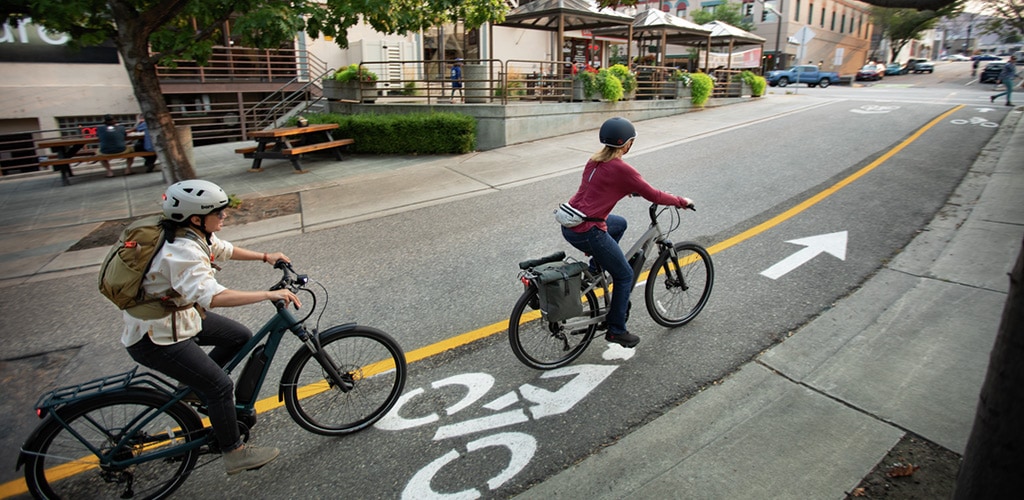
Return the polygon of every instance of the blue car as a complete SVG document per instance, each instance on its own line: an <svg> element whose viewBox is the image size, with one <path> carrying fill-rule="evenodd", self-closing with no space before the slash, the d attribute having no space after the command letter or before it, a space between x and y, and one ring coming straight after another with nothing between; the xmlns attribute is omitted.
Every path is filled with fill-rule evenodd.
<svg viewBox="0 0 1024 500"><path fill-rule="evenodd" d="M1002 61L1002 58L991 54L981 54L970 57L972 61L976 60L977 61Z"/></svg>
<svg viewBox="0 0 1024 500"><path fill-rule="evenodd" d="M895 75L899 75L903 73L903 69L900 64L896 63L890 63L886 65L885 72L885 76Z"/></svg>

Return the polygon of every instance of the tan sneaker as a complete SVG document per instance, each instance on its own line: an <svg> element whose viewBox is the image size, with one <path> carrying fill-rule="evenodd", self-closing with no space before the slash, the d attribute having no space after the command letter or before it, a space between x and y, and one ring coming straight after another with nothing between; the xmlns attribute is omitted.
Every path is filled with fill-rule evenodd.
<svg viewBox="0 0 1024 500"><path fill-rule="evenodd" d="M262 448L248 445L244 445L236 449L222 454L227 475L237 474L245 470L254 470L259 468L275 459L279 454L278 448Z"/></svg>

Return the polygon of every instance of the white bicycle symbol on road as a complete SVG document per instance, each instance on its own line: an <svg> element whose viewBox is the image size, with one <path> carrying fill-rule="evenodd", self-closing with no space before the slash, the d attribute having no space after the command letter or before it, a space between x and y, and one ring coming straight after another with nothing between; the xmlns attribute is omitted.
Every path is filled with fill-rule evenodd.
<svg viewBox="0 0 1024 500"><path fill-rule="evenodd" d="M976 117L968 119L954 119L949 122L957 125L977 125L982 127L991 128L995 128L999 126L998 123L992 122L984 118Z"/></svg>
<svg viewBox="0 0 1024 500"><path fill-rule="evenodd" d="M479 406L496 413L451 424L439 425L432 439L436 442L461 436L491 431L568 412L617 369L617 365L583 365L566 367L542 373L541 379L567 379L562 385L553 391L526 383ZM444 416L450 417L482 400L495 385L495 377L486 373L464 373L433 382L429 388L417 388L403 395L390 412L374 426L380 430L399 431L436 423ZM538 447L537 438L524 432L503 431L478 438L466 444L464 452L453 448L415 473L402 492L402 499L418 499L473 500L485 494L476 487L453 493L436 492L431 486L432 479L448 465L469 454L491 447L505 447L510 453L509 462L502 470L486 481L486 488L493 492L522 471L532 459ZM465 395L439 412L408 418L401 416L403 407L416 398L431 397L430 391L438 391L453 386L465 387ZM612 344L604 354L605 359L628 359L634 353Z"/></svg>

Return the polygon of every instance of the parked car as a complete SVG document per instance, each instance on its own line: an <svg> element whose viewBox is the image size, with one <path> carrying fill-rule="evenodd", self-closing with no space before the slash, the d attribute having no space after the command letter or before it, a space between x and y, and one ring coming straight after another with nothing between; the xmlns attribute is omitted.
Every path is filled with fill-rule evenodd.
<svg viewBox="0 0 1024 500"><path fill-rule="evenodd" d="M994 62L986 65L979 77L979 83L999 83L999 75L1006 63L1004 62Z"/></svg>
<svg viewBox="0 0 1024 500"><path fill-rule="evenodd" d="M927 59L919 58L911 58L907 60L907 61L904 67L904 73L913 72L919 63L927 63L928 61Z"/></svg>
<svg viewBox="0 0 1024 500"><path fill-rule="evenodd" d="M896 63L888 63L885 68L885 74L886 76L903 74L903 69L900 64Z"/></svg>
<svg viewBox="0 0 1024 500"><path fill-rule="evenodd" d="M877 64L869 64L864 66L856 73L855 80L861 81L862 80L881 80L885 74L885 66L881 66Z"/></svg>
<svg viewBox="0 0 1024 500"><path fill-rule="evenodd" d="M995 55L989 54L982 54L976 55L971 57L971 60L986 61L1002 61L1002 58Z"/></svg>
<svg viewBox="0 0 1024 500"><path fill-rule="evenodd" d="M954 62L960 62L973 60L966 56L958 54L953 54L951 55L943 56L940 60L946 60Z"/></svg>
<svg viewBox="0 0 1024 500"><path fill-rule="evenodd" d="M934 65L930 61L924 60L920 60L915 63L912 72L915 73L924 73L922 72L933 73L934 71Z"/></svg>
<svg viewBox="0 0 1024 500"><path fill-rule="evenodd" d="M768 84L773 87L777 86L781 87L785 87L791 83L804 83L811 87L817 87L825 88L832 84L839 83L839 75L834 72L828 72L822 71L815 65L803 65L799 66L795 66L785 70L776 70L770 71L765 74L765 78Z"/></svg>

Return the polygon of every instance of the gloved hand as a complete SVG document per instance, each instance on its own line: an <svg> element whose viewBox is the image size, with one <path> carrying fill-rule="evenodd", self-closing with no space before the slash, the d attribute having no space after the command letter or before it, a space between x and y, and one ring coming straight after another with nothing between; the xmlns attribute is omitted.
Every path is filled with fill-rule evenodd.
<svg viewBox="0 0 1024 500"><path fill-rule="evenodd" d="M687 198L683 197L679 197L679 200L677 206L684 209L694 209L694 202Z"/></svg>

